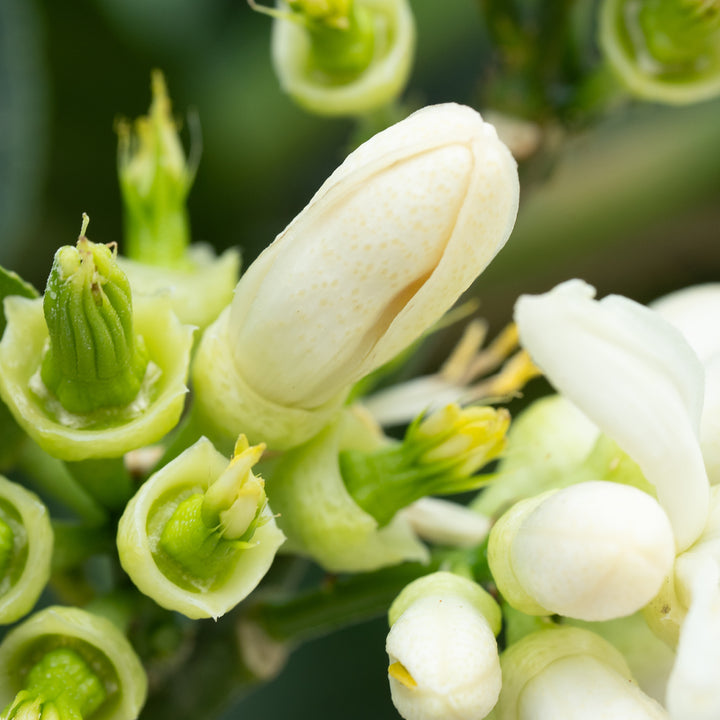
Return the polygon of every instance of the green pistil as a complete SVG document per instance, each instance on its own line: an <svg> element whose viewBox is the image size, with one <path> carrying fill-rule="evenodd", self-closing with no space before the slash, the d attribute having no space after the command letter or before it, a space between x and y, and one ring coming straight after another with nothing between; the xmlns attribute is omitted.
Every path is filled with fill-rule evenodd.
<svg viewBox="0 0 720 720"><path fill-rule="evenodd" d="M316 69L324 73L337 82L345 82L349 79L358 75L370 65L375 51L375 35L373 17L367 9L353 5L348 16L347 28L334 27L322 22L309 20L307 24L312 44L311 57Z"/></svg>
<svg viewBox="0 0 720 720"><path fill-rule="evenodd" d="M30 669L25 682L25 689L20 692L12 704L3 714L3 718L29 720L79 720L90 717L106 700L107 693L102 682L85 661L74 650L67 648L59 648L45 654L41 660Z"/></svg>
<svg viewBox="0 0 720 720"><path fill-rule="evenodd" d="M250 540L256 526L255 522L243 538L227 539L222 526L209 527L203 520L202 510L204 495L199 493L191 496L180 503L164 527L159 540L159 548L181 569L181 573L188 584L200 587L211 585L217 579L221 577L228 568L229 561L240 551L251 546Z"/></svg>
<svg viewBox="0 0 720 720"><path fill-rule="evenodd" d="M131 292L127 278L117 265L114 251L107 246L90 242L84 235L88 220L85 215L82 232L76 247L64 246L57 251L44 296L43 307L49 334L50 346L42 362L41 375L44 384L58 399L65 410L77 414L87 414L99 409L126 406L136 398L143 381L148 362L143 340L134 335Z"/></svg>

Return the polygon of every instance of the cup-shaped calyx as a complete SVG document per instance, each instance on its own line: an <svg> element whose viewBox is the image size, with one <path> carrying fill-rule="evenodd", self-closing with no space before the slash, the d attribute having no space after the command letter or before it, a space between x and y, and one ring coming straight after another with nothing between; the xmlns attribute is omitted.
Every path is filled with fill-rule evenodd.
<svg viewBox="0 0 720 720"><path fill-rule="evenodd" d="M278 523L288 538L287 550L310 556L329 571L367 571L409 560L428 560L428 551L417 538L408 519L399 513L383 526L359 505L348 491L341 473L339 458L343 450L358 450L372 452L386 443L374 421L357 407L348 410L310 441L285 453L271 470L268 482L268 494L273 508L278 514Z"/></svg>
<svg viewBox="0 0 720 720"><path fill-rule="evenodd" d="M263 446L250 446L242 435L235 448L235 454L230 463L204 437L148 479L128 504L119 524L117 543L121 564L138 588L162 606L182 613L191 618L219 617L232 608L253 590L268 570L284 538L267 504L263 481L252 473L252 467L262 454Z"/></svg>
<svg viewBox="0 0 720 720"><path fill-rule="evenodd" d="M174 310L182 322L204 327L214 320L223 308L230 302L239 271L240 259L237 249L229 249L218 258L210 246L198 243L190 245L190 231L186 199L194 179L199 158L199 140L195 141L188 160L184 154L162 74L156 70L152 75L153 98L148 115L137 118L133 123L122 121L118 123L118 169L125 219L123 251L126 256L117 260L130 280L133 292L148 295L162 291L169 292Z"/></svg>
<svg viewBox="0 0 720 720"><path fill-rule="evenodd" d="M605 620L628 615L642 608L654 598L672 567L675 552L672 528L663 510L652 497L633 487L598 481L582 483L519 502L498 521L491 531L488 550L488 560L498 588L510 605L528 614L558 614L589 621Z"/></svg>
<svg viewBox="0 0 720 720"><path fill-rule="evenodd" d="M193 375L204 410L229 436L241 432L266 441L270 447L289 446L287 429L305 423L304 438L309 438L327 422L329 413L341 403L349 386L405 349L444 314L505 244L517 212L518 188L516 164L492 128L471 108L450 104L425 108L377 135L355 150L322 186L308 205L249 268L238 284L231 308L210 328L211 336L200 346ZM273 421L258 429L258 398L265 403L262 418L274 407ZM298 444L299 430L291 442Z"/></svg>
<svg viewBox="0 0 720 720"><path fill-rule="evenodd" d="M325 2L314 0L290 0L275 11L265 10L275 16L272 39L273 64L283 88L299 105L312 112L324 115L359 115L384 106L396 98L404 89L413 61L415 37L414 19L408 0L332 0Z"/></svg>
<svg viewBox="0 0 720 720"><path fill-rule="evenodd" d="M139 298L133 304L127 279L117 265L114 250L106 246L92 243L82 235L76 247L66 246L57 251L44 299L6 298L7 327L0 345L0 394L19 424L47 453L65 460L80 460L93 457L114 457L160 439L176 424L183 409L193 328L181 325L174 315L167 297Z"/></svg>
<svg viewBox="0 0 720 720"><path fill-rule="evenodd" d="M630 0L605 0L601 8L600 27L600 41L608 62L631 91L640 97L656 101L679 104L695 102L717 96L720 92L720 3L716 0L645 0L641 3Z"/></svg>
<svg viewBox="0 0 720 720"><path fill-rule="evenodd" d="M346 487L359 506L375 518L381 526L387 524L398 510L427 495L453 494L475 489L486 480L475 472L496 457L505 448L505 434L511 420L505 409L496 410L490 407L473 407L462 409L452 404L426 417L420 416L410 425L402 442L390 444L373 451L347 450L340 453L340 469Z"/></svg>
<svg viewBox="0 0 720 720"><path fill-rule="evenodd" d="M50 567L53 545L53 534L47 510L39 498L19 485L0 476L0 624L8 624L20 618L32 609L50 577Z"/></svg>
<svg viewBox="0 0 720 720"><path fill-rule="evenodd" d="M541 296L521 296L516 305L515 316L522 343L550 382L636 462L649 483L654 486L659 501L671 521L678 551L686 549L698 538L706 523L709 505L709 485L699 438L704 391L704 373L700 361L680 332L652 310L620 296L609 296L598 302L594 300L595 289L579 280L571 280Z"/></svg>
<svg viewBox="0 0 720 720"><path fill-rule="evenodd" d="M666 720L668 716L661 706L642 692L634 681L624 658L612 645L594 633L578 628L566 627L540 631L527 636L507 649L501 656L503 686L495 711L496 720L586 720L590 718L611 718L619 720Z"/></svg>
<svg viewBox="0 0 720 720"><path fill-rule="evenodd" d="M395 600L389 611L390 631L385 644L390 663L388 672L393 702L401 716L407 720L480 720L488 715L497 701L501 684L500 665L495 637L500 629L500 609L490 595L472 581L446 572L438 572L419 579L407 586Z"/></svg>
<svg viewBox="0 0 720 720"><path fill-rule="evenodd" d="M83 720L91 717L95 720L134 720L138 717L147 693L147 679L141 663L130 644L120 631L108 620L79 609L53 606L40 611L8 633L0 646L0 704L4 709L2 720Z"/></svg>

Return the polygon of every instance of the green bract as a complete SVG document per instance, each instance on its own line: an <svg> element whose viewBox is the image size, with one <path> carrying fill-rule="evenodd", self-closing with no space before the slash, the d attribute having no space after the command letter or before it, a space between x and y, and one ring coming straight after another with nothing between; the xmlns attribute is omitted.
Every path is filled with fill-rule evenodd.
<svg viewBox="0 0 720 720"><path fill-rule="evenodd" d="M74 461L100 457L118 457L130 450L150 444L160 439L177 423L183 408L193 329L180 323L172 311L168 297L139 298L135 304L133 329L136 334L143 337L148 354L149 366L144 382L135 400L125 407L104 409L82 415L67 412L43 385L39 372L41 359L47 343L48 333L43 314L42 301L11 296L4 303L8 326L0 344L0 394L17 421L34 440L48 453L63 460Z"/></svg>
<svg viewBox="0 0 720 720"><path fill-rule="evenodd" d="M0 705L5 708L27 687L28 673L52 653L61 648L73 651L89 668L102 685L102 693L93 693L94 698L104 693L105 698L91 716L93 720L136 720L147 694L147 679L141 664L130 643L110 621L80 609L54 606L42 610L8 633L0 646Z"/></svg>
<svg viewBox="0 0 720 720"><path fill-rule="evenodd" d="M47 510L43 503L32 493L1 476L0 477L0 623L4 624L14 622L31 610L49 579L53 545L53 534Z"/></svg>
<svg viewBox="0 0 720 720"><path fill-rule="evenodd" d="M278 523L288 537L288 549L311 557L330 571L367 571L409 560L427 560L428 550L417 538L404 518L397 516L381 529L377 520L360 508L347 490L340 472L339 455L342 450L356 449L370 451L384 442L376 427L351 409L307 443L286 453L273 469L267 488L271 504L279 514Z"/></svg>
<svg viewBox="0 0 720 720"><path fill-rule="evenodd" d="M230 302L238 279L240 264L240 252L231 248L218 257L208 245L196 243L188 247L184 257L186 262L179 267L164 267L152 265L118 256L118 263L129 278L134 295L153 295L164 291L168 292L173 310L182 322L204 328L211 323Z"/></svg>
<svg viewBox="0 0 720 720"><path fill-rule="evenodd" d="M284 90L300 105L313 112L325 115L352 115L365 113L383 106L393 100L404 88L412 64L415 36L413 17L407 0L355 0L345 29L326 27L321 31L315 29L317 22L297 23L279 17L273 24L272 49L274 65Z"/></svg>
<svg viewBox="0 0 720 720"><path fill-rule="evenodd" d="M180 562L191 548L187 543L181 544L176 536L182 524L178 511L187 518L191 514L196 496L206 494L207 489L228 469L228 460L214 448L209 439L200 440L148 479L129 503L120 521L117 542L121 564L138 588L162 606L182 613L191 618L220 617L243 599L256 587L271 565L277 550L284 540L284 535L277 527L271 511L266 505L261 512L250 541L235 544L228 542L219 549L219 557L211 552L204 563ZM165 532L171 519L173 523L170 536ZM205 551L198 545L197 554Z"/></svg>

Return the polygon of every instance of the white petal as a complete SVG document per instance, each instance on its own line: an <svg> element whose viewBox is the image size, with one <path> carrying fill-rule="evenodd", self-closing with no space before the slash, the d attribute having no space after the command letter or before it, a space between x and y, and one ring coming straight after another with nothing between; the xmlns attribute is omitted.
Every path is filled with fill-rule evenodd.
<svg viewBox="0 0 720 720"><path fill-rule="evenodd" d="M669 680L667 692L667 705L673 720L717 720L720 716L720 576L716 561L700 551L685 555L682 574L690 577L692 599L688 613L681 629L676 661Z"/></svg>
<svg viewBox="0 0 720 720"><path fill-rule="evenodd" d="M522 343L553 385L573 402L636 462L657 491L658 498L671 520L679 550L687 548L699 535L707 518L709 489L698 438L704 390L704 373L700 362L680 333L653 311L625 298L610 296L599 302L593 301L595 289L578 279L564 283L543 296L521 296L514 311Z"/></svg>
<svg viewBox="0 0 720 720"><path fill-rule="evenodd" d="M720 283L709 283L686 288L669 294L651 303L650 307L659 313L674 326L680 330L703 364L713 355L720 352L720 325L717 320L720 315Z"/></svg>
<svg viewBox="0 0 720 720"><path fill-rule="evenodd" d="M702 417L700 434L702 451L709 479L712 484L720 484L720 352L707 360L705 372L706 378L704 407Z"/></svg>

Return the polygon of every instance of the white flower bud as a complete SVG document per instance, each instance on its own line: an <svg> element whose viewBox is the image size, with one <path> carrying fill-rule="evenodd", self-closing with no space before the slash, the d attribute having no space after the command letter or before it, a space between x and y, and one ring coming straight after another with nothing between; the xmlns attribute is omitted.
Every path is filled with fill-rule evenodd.
<svg viewBox="0 0 720 720"><path fill-rule="evenodd" d="M498 587L511 605L530 614L558 614L590 621L626 616L642 608L656 595L674 560L674 538L668 518L654 498L635 488L608 482L586 482L520 502L498 522L491 533L489 549L489 562Z"/></svg>
<svg viewBox="0 0 720 720"><path fill-rule="evenodd" d="M341 404L349 386L405 349L446 312L505 244L516 217L519 190L515 160L490 126L471 108L449 104L425 108L377 135L355 150L322 186L308 205L250 267L238 284L231 307L206 334L196 357L194 379L203 411L230 436L245 432L252 441L265 440L271 448L289 445L290 425L307 424L306 440L328 422L328 413ZM271 415L281 434L274 439L272 428L263 427L261 436L253 428ZM311 427L306 414L318 409L324 416L318 427Z"/></svg>
<svg viewBox="0 0 720 720"><path fill-rule="evenodd" d="M642 692L634 681L626 662L618 650L594 633L574 627L564 627L536 632L509 647L501 657L503 687L495 712L496 720L667 720L668 716L661 706Z"/></svg>
<svg viewBox="0 0 720 720"><path fill-rule="evenodd" d="M471 108L450 104L426 108L372 138L351 154L318 191L305 209L251 266L236 288L230 322L236 366L247 382L262 395L284 405L314 408L407 347L451 306L505 243L514 222L519 195L515 161L490 126Z"/></svg>
<svg viewBox="0 0 720 720"><path fill-rule="evenodd" d="M386 648L391 664L399 663L408 675L399 679L391 674L390 681L392 700L401 716L407 720L480 720L491 711L497 700L501 685L501 675L496 640L487 620L469 601L453 595L431 595L419 599L411 604L393 625L387 639Z"/></svg>

